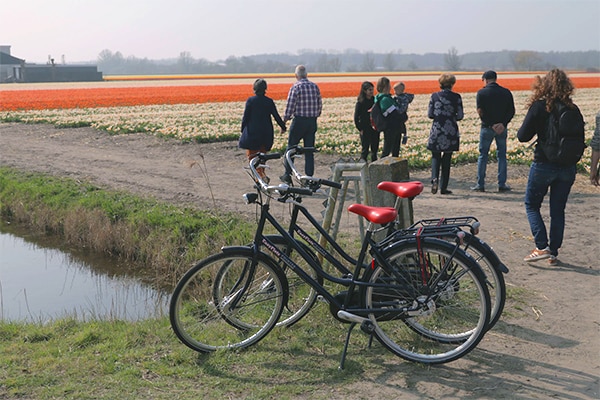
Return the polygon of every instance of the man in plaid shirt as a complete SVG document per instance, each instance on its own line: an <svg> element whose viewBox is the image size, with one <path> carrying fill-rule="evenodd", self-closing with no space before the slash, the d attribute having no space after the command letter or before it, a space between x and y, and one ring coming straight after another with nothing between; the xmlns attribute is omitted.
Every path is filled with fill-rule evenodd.
<svg viewBox="0 0 600 400"><path fill-rule="evenodd" d="M322 100L320 91L317 85L307 79L307 72L304 65L298 65L295 70L296 82L290 89L287 100L287 104L284 116L284 123L291 119L292 121L289 129L288 144L288 148L297 145L302 139L304 147L314 147L315 143L315 136L317 129L317 118L321 115L322 107ZM314 154L310 152L305 153L305 175L310 176L314 175ZM286 169L285 174L280 177L283 182L291 183L291 169L286 163Z"/></svg>

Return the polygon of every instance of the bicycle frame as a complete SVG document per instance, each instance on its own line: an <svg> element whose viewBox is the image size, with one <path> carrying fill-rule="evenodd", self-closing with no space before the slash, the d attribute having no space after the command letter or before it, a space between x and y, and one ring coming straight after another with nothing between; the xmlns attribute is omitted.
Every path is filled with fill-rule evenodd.
<svg viewBox="0 0 600 400"><path fill-rule="evenodd" d="M388 266L383 255L383 250L389 245L398 241L377 242L373 240L374 224L370 221L357 260L345 252L298 200L296 196L310 195L318 184L313 184L313 189L299 188L287 192L281 200L285 201L291 198L293 205L292 218L288 229L283 227L270 212L271 197L267 196L266 201L260 200L261 212L255 236L251 245L254 254L258 255L263 245L278 260L282 262L299 276L330 304L331 309L340 310L333 316L347 322L361 323L367 321L367 314L379 315L390 314L390 309L360 308L351 303L357 287L389 287L389 285L367 282L368 266L364 262L368 254L372 257L370 266L373 270L376 264L380 266L388 273L397 277L401 282L402 278L398 273ZM325 280L349 288L342 301L314 279L301 267L264 235L264 229L267 223L273 226L291 247ZM353 272L342 263L340 259L326 249L297 224L299 213L308 221L346 262L354 264ZM343 278L338 278L325 271L301 246L293 234L296 234L334 266L336 270L342 274ZM271 187L261 181L257 171L254 159L250 164L250 169L257 182L259 193L272 191L279 187ZM426 303L435 293L429 293L426 298L419 303L393 311L408 317L411 311L417 311L422 302ZM423 257L419 258L423 276L423 283L428 280L427 263ZM435 234L416 235L417 241L424 237L434 237ZM441 277L437 277L434 282L429 282L430 287L435 288ZM449 257L443 269L447 269L453 259ZM460 249L458 242L451 257ZM259 195L248 201L257 202ZM312 182L318 182L313 177Z"/></svg>

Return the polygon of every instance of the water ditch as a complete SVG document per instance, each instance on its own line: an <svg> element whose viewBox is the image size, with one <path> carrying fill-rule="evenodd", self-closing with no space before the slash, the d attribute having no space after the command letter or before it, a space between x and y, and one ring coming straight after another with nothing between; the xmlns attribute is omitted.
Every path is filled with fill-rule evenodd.
<svg viewBox="0 0 600 400"><path fill-rule="evenodd" d="M52 237L33 235L23 228L0 221L0 320L10 321L43 322L65 317L75 318L81 320L110 320L114 319L131 320L159 317L166 314L169 292L156 290L153 286L152 279L144 270L134 270L122 260L102 254L98 254L84 249L67 247L59 239Z"/></svg>

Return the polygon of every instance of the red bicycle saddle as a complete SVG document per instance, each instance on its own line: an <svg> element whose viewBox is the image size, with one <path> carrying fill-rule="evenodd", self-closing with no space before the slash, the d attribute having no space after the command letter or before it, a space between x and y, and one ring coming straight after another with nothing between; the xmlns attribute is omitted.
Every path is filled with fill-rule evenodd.
<svg viewBox="0 0 600 400"><path fill-rule="evenodd" d="M404 198L413 198L420 194L424 187L422 182L418 181L403 182L381 181L377 186L378 189L390 192L399 197Z"/></svg>
<svg viewBox="0 0 600 400"><path fill-rule="evenodd" d="M357 214L365 218L369 221L373 223L380 224L384 224L388 223L392 221L396 218L397 214L397 210L392 207L379 207L369 206L361 204L353 204L348 207L348 210L351 212Z"/></svg>

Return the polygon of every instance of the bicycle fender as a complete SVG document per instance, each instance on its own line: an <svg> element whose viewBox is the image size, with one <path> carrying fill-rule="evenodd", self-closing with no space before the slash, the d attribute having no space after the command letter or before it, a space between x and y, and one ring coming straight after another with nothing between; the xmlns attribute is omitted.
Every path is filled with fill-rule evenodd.
<svg viewBox="0 0 600 400"><path fill-rule="evenodd" d="M220 248L223 253L234 252L242 250L248 250L253 248L250 246L224 246Z"/></svg>

